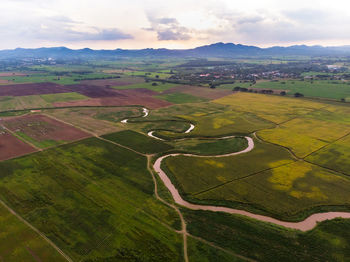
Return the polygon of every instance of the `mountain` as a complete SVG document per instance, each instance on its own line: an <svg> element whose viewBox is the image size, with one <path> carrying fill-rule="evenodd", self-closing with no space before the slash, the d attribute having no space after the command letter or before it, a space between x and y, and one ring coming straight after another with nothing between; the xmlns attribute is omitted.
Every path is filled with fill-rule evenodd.
<svg viewBox="0 0 350 262"><path fill-rule="evenodd" d="M87 48L75 50L63 47L28 49L19 48L12 50L4 50L0 51L0 59L24 59L28 58L43 59L47 58L64 59L85 59L104 58L108 59L134 57L155 58L178 57L191 57L196 58L212 57L225 58L246 57L259 56L263 57L280 56L350 56L350 46L329 47L298 45L286 47L275 46L268 48L260 48L255 46L251 46L222 42L190 49L182 50L164 49L155 49L151 48L136 50L121 49L109 50L94 50Z"/></svg>

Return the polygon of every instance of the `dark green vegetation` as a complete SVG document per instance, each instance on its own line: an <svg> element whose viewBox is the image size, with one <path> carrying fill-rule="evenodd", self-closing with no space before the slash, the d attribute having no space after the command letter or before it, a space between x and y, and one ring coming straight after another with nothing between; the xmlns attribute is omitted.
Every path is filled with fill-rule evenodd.
<svg viewBox="0 0 350 262"><path fill-rule="evenodd" d="M170 209L156 201L152 195L154 186L151 177L146 168L146 158L130 151L109 143L94 138L48 150L34 155L0 163L1 172L0 177L0 197L23 217L47 236L75 261L94 261L119 260L128 258L137 261L182 261L182 247L181 238L166 227L161 223L178 228L177 215Z"/></svg>
<svg viewBox="0 0 350 262"><path fill-rule="evenodd" d="M240 151L244 149L248 146L247 139L240 137L235 137L233 138L209 140L211 139L193 139L179 140L174 143L176 149L182 151L193 154L204 155L215 155L226 154Z"/></svg>
<svg viewBox="0 0 350 262"><path fill-rule="evenodd" d="M1 205L0 206L0 226L1 230L0 239L0 249L1 259L4 261L66 261L63 257L40 236Z"/></svg>
<svg viewBox="0 0 350 262"><path fill-rule="evenodd" d="M172 146L161 141L155 139L136 132L129 130L114 133L102 136L104 138L130 148L138 152L152 154L167 151L173 148Z"/></svg>
<svg viewBox="0 0 350 262"><path fill-rule="evenodd" d="M228 214L199 211L194 211L183 209L184 216L188 224L189 233L207 240L221 247L243 256L260 261L274 261L278 262L283 261L348 261L350 256L350 236L347 231L350 230L350 220L344 220L338 219L321 223L314 229L305 233L298 231L288 230L244 217L228 215Z"/></svg>
<svg viewBox="0 0 350 262"><path fill-rule="evenodd" d="M171 93L173 94L169 94L157 96L157 97L165 100L175 104L194 103L203 102L207 101L207 99L201 98L191 95L184 93Z"/></svg>

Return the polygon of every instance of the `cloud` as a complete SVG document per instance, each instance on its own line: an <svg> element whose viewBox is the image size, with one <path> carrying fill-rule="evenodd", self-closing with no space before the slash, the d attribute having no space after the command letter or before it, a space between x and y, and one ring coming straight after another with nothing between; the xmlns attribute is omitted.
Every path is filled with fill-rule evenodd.
<svg viewBox="0 0 350 262"><path fill-rule="evenodd" d="M157 34L157 39L161 41L178 40L187 40L191 39L190 31L189 29L185 27L180 25L176 18L171 18L167 17L159 18L154 18L153 16L149 15L148 14L148 19L151 23L151 27L150 28L146 28L143 30L151 31L155 31Z"/></svg>

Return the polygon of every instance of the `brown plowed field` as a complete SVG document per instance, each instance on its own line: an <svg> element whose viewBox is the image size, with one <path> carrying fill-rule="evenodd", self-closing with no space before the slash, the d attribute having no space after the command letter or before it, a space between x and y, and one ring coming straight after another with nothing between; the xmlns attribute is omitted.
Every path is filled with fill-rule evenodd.
<svg viewBox="0 0 350 262"><path fill-rule="evenodd" d="M203 87L193 86L184 85L182 86L177 86L169 89L161 93L164 94L168 94L180 92L203 98L210 99L216 99L232 94L232 91L228 90L219 90L217 89L213 90L207 87Z"/></svg>
<svg viewBox="0 0 350 262"><path fill-rule="evenodd" d="M69 88L70 92L77 92L83 95L87 96L91 98L98 98L109 97L124 96L123 94L119 93L115 89L107 87L96 86L83 84L80 84L76 85L68 85L65 87Z"/></svg>
<svg viewBox="0 0 350 262"><path fill-rule="evenodd" d="M64 107L85 106L116 106L137 105L141 105L153 109L168 106L172 103L165 101L152 97L153 94L159 94L155 92L147 89L130 89L126 90L115 90L115 93L119 95L113 97L95 98L86 100L63 102L59 102L52 104L56 107Z"/></svg>
<svg viewBox="0 0 350 262"><path fill-rule="evenodd" d="M29 74L20 73L12 72L2 72L4 73L0 73L0 77L4 77L17 76L25 76Z"/></svg>
<svg viewBox="0 0 350 262"><path fill-rule="evenodd" d="M5 131L1 130L0 133L0 161L2 161L8 159L13 158L27 154L37 151L36 149L25 143L14 136Z"/></svg>
<svg viewBox="0 0 350 262"><path fill-rule="evenodd" d="M69 125L51 118L44 115L24 115L26 116L14 117L8 119L4 119L2 122L5 126L13 132L21 132L35 140L39 142L47 140L62 141L73 141L77 140L91 136L91 135Z"/></svg>
<svg viewBox="0 0 350 262"><path fill-rule="evenodd" d="M72 92L71 89L70 89L65 86L60 85L53 83L32 83L28 84L24 84L6 85L1 85L0 88L0 96L24 96L33 95L48 94L61 93Z"/></svg>
<svg viewBox="0 0 350 262"><path fill-rule="evenodd" d="M85 80L80 82L81 84L97 86L104 86L102 87L109 86L123 86L135 84L135 82L131 81L126 81L128 80L121 81L110 79L104 79L100 80Z"/></svg>

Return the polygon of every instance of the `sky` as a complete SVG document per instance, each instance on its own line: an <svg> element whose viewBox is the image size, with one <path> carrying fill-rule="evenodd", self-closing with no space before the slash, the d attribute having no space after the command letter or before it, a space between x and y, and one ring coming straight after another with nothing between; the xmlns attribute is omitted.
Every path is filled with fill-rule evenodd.
<svg viewBox="0 0 350 262"><path fill-rule="evenodd" d="M170 0L67 0L1 0L0 5L0 49L27 48L63 46L76 49L89 47L95 49L111 49L122 48L126 49L157 48L185 49L218 42L227 42L266 47L278 45L285 46L299 44L333 46L350 45L350 0L321 0L315 1L299 0Z"/></svg>

